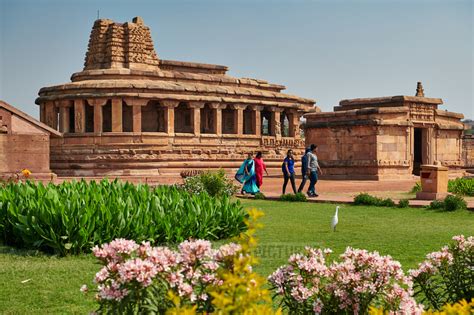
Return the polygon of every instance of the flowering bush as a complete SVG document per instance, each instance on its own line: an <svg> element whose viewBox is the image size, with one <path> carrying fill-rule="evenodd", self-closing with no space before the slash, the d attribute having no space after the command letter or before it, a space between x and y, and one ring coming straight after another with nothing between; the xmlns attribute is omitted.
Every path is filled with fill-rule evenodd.
<svg viewBox="0 0 474 315"><path fill-rule="evenodd" d="M233 183L233 182L226 177L225 171L222 169L216 172L211 172L209 171L200 173L194 176L186 177L183 185L184 189L193 194L199 194L203 192L207 192L211 196L224 196L222 195L230 196L234 195L237 191L237 187Z"/></svg>
<svg viewBox="0 0 474 315"><path fill-rule="evenodd" d="M474 298L472 298L471 302L467 302L466 300L462 300L459 302L452 304L446 304L443 306L441 311L434 311L430 310L423 312L423 315L470 315L474 314ZM384 315L386 314L383 309L379 308L371 307L369 311L369 315Z"/></svg>
<svg viewBox="0 0 474 315"><path fill-rule="evenodd" d="M99 303L98 313L153 313L190 314L215 311L243 313L248 310L255 310L254 314L269 314L273 312L270 305L262 303L271 301L267 290L262 289L265 280L252 271L251 265L256 262L252 252L256 243L254 238L255 224L251 221L247 223L249 230L238 237L239 243L231 243L223 245L217 249L212 249L210 241L202 240L184 241L175 250L165 247L152 247L147 241L139 244L133 241L122 239L117 239L107 244L93 248L93 253L100 261L103 267L95 276L97 286L97 299ZM258 212L250 212L251 217L257 218ZM84 286L81 291L89 291Z"/></svg>
<svg viewBox="0 0 474 315"><path fill-rule="evenodd" d="M419 264L418 269L408 271L414 282L415 294L421 296L423 303L435 309L440 309L445 303L453 303L463 299L470 300L474 295L474 236L466 238L462 235L453 237L453 243L448 246L444 246L440 251L428 254L425 261Z"/></svg>
<svg viewBox="0 0 474 315"><path fill-rule="evenodd" d="M411 283L402 270L399 262L393 260L388 256L380 256L377 252L348 248L340 257L340 261L327 264L326 258L332 251L328 249L318 249L306 247L304 254L295 254L290 257L287 265L281 267L269 277L269 281L277 296L281 297L281 302L290 313L307 314L313 313L334 314L366 314L370 306L376 306L388 311L402 311L408 313L420 313L422 309L411 296Z"/></svg>

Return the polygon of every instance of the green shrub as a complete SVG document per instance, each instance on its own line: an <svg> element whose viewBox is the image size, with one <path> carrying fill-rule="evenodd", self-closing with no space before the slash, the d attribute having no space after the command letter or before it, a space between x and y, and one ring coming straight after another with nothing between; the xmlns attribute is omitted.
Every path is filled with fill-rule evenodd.
<svg viewBox="0 0 474 315"><path fill-rule="evenodd" d="M295 194L285 194L281 195L279 199L280 201L299 202L303 202L307 201L307 200L306 196L302 193L297 193Z"/></svg>
<svg viewBox="0 0 474 315"><path fill-rule="evenodd" d="M467 204L465 200L461 197L456 195L448 195L444 200L444 210L447 211L466 210L467 208Z"/></svg>
<svg viewBox="0 0 474 315"><path fill-rule="evenodd" d="M361 193L355 197L354 198L354 204L357 205L368 205L372 206L389 207L395 207L395 203L392 199L388 198L384 199L369 195L369 194L365 193Z"/></svg>
<svg viewBox="0 0 474 315"><path fill-rule="evenodd" d="M449 180L448 185L448 191L455 194L459 195L470 196L474 196L474 178L458 178L453 180Z"/></svg>
<svg viewBox="0 0 474 315"><path fill-rule="evenodd" d="M419 182L415 183L415 184L411 190L410 193L415 193L420 192L422 191L421 184L422 183Z"/></svg>
<svg viewBox="0 0 474 315"><path fill-rule="evenodd" d="M405 208L409 207L409 200L407 199L401 199L400 201L399 199L398 207L401 208Z"/></svg>
<svg viewBox="0 0 474 315"><path fill-rule="evenodd" d="M93 245L109 242L117 238L133 239L138 242L148 240L155 244L180 242L190 238L215 240L238 235L245 227L244 220L245 214L239 201L233 201L225 195L220 198L210 197L207 193L191 194L177 187L163 186L152 188L146 185L138 185L104 180L100 182L65 182L59 185L50 184L46 186L29 182L23 183L11 183L0 189L0 238L8 245L38 249L63 255L88 252Z"/></svg>
<svg viewBox="0 0 474 315"><path fill-rule="evenodd" d="M430 203L429 209L441 210L446 211L450 211L463 210L467 209L467 204L465 200L461 197L456 195L449 195L443 200L435 200Z"/></svg>
<svg viewBox="0 0 474 315"><path fill-rule="evenodd" d="M442 209L444 209L445 205L444 204L444 200L433 200L430 204L428 208L431 209L437 210Z"/></svg>
<svg viewBox="0 0 474 315"><path fill-rule="evenodd" d="M468 196L474 196L474 178L456 178L458 179L450 180L448 182L448 192L450 192L454 194ZM422 190L421 183L417 182L410 192L412 193L416 193L421 191Z"/></svg>
<svg viewBox="0 0 474 315"><path fill-rule="evenodd" d="M266 198L266 197L263 193L259 192L254 195L254 199L261 200L267 199Z"/></svg>
<svg viewBox="0 0 474 315"><path fill-rule="evenodd" d="M211 196L220 196L224 195L231 196L235 194L237 190L237 188L232 181L227 178L225 173L222 169L216 172L207 171L192 177L187 177L184 181L184 189L193 194L199 194L205 191Z"/></svg>

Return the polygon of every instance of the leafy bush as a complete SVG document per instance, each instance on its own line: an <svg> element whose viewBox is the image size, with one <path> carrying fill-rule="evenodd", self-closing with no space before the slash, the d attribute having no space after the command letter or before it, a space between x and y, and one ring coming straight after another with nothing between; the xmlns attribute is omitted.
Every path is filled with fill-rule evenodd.
<svg viewBox="0 0 474 315"><path fill-rule="evenodd" d="M448 191L455 194L467 196L474 196L474 178L458 178L453 180L449 180L448 185Z"/></svg>
<svg viewBox="0 0 474 315"><path fill-rule="evenodd" d="M448 182L448 192L450 192L454 194L468 196L474 196L474 178L456 178L458 179L450 180ZM420 182L417 182L410 192L413 193L419 192L422 190Z"/></svg>
<svg viewBox="0 0 474 315"><path fill-rule="evenodd" d="M221 169L220 171L214 172L209 171L201 173L195 176L185 178L183 188L193 194L199 194L203 192L207 192L211 196L221 196L223 195L230 196L234 195L237 191L237 187L233 183L233 182L226 177L225 171Z"/></svg>
<svg viewBox="0 0 474 315"><path fill-rule="evenodd" d="M443 200L435 200L430 203L429 208L430 209L449 211L463 210L467 209L467 204L466 202L462 197L454 195L449 195Z"/></svg>
<svg viewBox="0 0 474 315"><path fill-rule="evenodd" d="M281 195L279 199L280 201L297 202L306 202L307 200L306 196L303 193L299 192L300 193L292 194L285 194Z"/></svg>
<svg viewBox="0 0 474 315"><path fill-rule="evenodd" d="M439 310L445 303L454 303L463 299L469 300L474 297L474 277L473 270L474 248L474 237L470 235L467 239L462 235L453 237L453 243L444 247L439 251L428 254L425 261L419 264L418 269L408 271L414 283L415 294L421 297L422 302L426 305Z"/></svg>
<svg viewBox="0 0 474 315"><path fill-rule="evenodd" d="M34 183L11 183L0 190L0 236L7 245L38 249L63 255L88 252L93 245L111 241L117 238L128 238L139 242L146 240L156 243L180 242L190 238L200 238L214 240L238 235L245 227L245 214L239 201L233 201L226 196L219 198L210 197L207 193L193 195L176 187L164 186L152 188L146 185L138 185L104 180L100 182L65 182L59 185Z"/></svg>
<svg viewBox="0 0 474 315"><path fill-rule="evenodd" d="M392 199L388 198L384 199L369 195L370 194L364 193L362 193L354 197L354 204L357 205L368 205L372 206L389 207L395 207L395 203Z"/></svg>
<svg viewBox="0 0 474 315"><path fill-rule="evenodd" d="M407 199L400 199L398 205L399 208L405 208L409 207L409 200Z"/></svg>
<svg viewBox="0 0 474 315"><path fill-rule="evenodd" d="M266 198L266 197L263 193L259 192L254 195L254 199L261 200L267 199Z"/></svg>
<svg viewBox="0 0 474 315"><path fill-rule="evenodd" d="M444 208L446 211L465 210L467 209L467 204L465 200L461 197L456 195L448 195L444 200Z"/></svg>
<svg viewBox="0 0 474 315"><path fill-rule="evenodd" d="M253 271L252 266L256 261L253 252L256 246L254 235L257 225L256 220L261 214L253 209L250 213L251 219L248 223L248 230L237 238L235 243L225 244L214 250L209 241L202 240L186 241L180 244L176 250L165 247L151 247L147 241L140 245L133 241L118 239L93 249L94 254L100 261L103 267L96 275L95 281L98 285L97 289L98 313L115 314L200 314L273 314L269 291L263 288L265 280ZM88 288L83 286L82 291L88 292Z"/></svg>
<svg viewBox="0 0 474 315"><path fill-rule="evenodd" d="M421 182L416 182L415 184L410 191L410 193L415 193L420 192L422 191Z"/></svg>
<svg viewBox="0 0 474 315"><path fill-rule="evenodd" d="M287 264L277 269L269 278L271 288L289 314L366 314L370 306L382 307L384 311L391 311L400 314L417 314L421 309L410 294L410 283L404 274L399 262L393 260L388 256L380 256L377 252L348 248L340 257L340 262L327 259L332 250L311 248L307 247L304 253L291 255Z"/></svg>

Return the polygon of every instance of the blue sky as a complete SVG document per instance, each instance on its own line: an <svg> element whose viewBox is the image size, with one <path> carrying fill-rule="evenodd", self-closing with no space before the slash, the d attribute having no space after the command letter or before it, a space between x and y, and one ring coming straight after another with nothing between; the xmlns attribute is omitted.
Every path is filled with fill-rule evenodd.
<svg viewBox="0 0 474 315"><path fill-rule="evenodd" d="M443 98L445 104L440 108L462 113L468 118L474 119L473 74L473 1L446 1L355 1L236 1L183 1L63 0L0 0L0 98L38 118L38 109L34 102L40 87L69 82L71 74L82 70L91 28L99 10L101 18L108 18L120 22L131 21L134 16L141 16L151 29L155 47L160 58L165 59L221 64L229 67L231 76L258 78L285 85L288 93L315 99L323 111L330 111L341 99L398 95L414 95L417 81L423 81L426 96Z"/></svg>

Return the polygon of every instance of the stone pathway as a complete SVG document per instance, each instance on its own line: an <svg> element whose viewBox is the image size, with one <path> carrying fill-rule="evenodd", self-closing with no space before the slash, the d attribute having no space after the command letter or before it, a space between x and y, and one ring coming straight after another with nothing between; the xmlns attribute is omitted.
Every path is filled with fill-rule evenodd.
<svg viewBox="0 0 474 315"><path fill-rule="evenodd" d="M408 193L419 179L415 177L413 179L405 180L381 181L332 180L319 180L316 186L319 197L315 197L308 198L308 202L325 203L323 202L338 203L352 203L355 196L362 192L365 192L378 197L393 199L397 204L400 199L414 199L414 194ZM151 185L163 185L178 184L182 183L182 179L178 176L156 176L145 178L141 177L129 176L120 179L136 183L147 183ZM282 192L283 178L272 176L270 177L264 177L263 182L262 191L268 199L274 200L278 199ZM418 200L410 200L409 202L411 207L423 207L429 205L430 201ZM474 197L465 197L469 209L474 210ZM55 182L60 182L74 179L75 178L61 177ZM291 186L289 182L286 192L288 193L292 192ZM90 177L85 180L101 180L101 177L95 178ZM296 180L296 187L298 188L300 181L299 176ZM309 185L309 180L304 188L305 193ZM238 196L245 198L252 198L248 196Z"/></svg>

